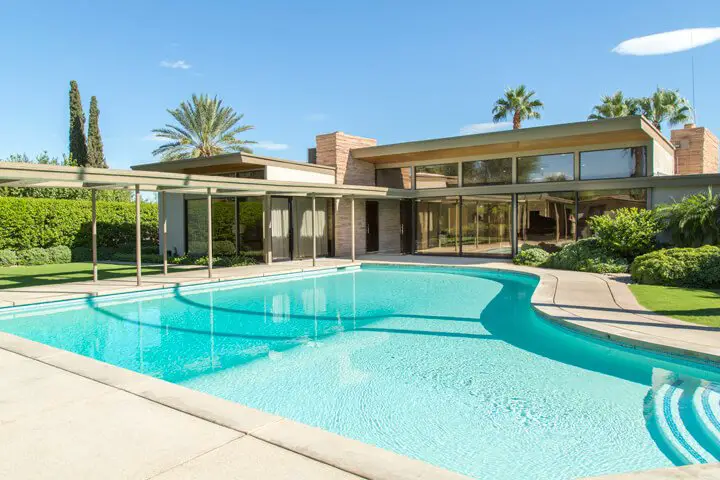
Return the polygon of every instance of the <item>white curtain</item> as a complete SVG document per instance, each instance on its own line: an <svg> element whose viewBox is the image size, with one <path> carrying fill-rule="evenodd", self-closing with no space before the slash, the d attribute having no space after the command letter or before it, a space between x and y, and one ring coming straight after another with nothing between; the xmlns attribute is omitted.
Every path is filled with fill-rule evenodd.
<svg viewBox="0 0 720 480"><path fill-rule="evenodd" d="M272 254L274 259L290 259L290 248L289 237L290 225L288 200L284 198L272 198L271 209Z"/></svg>
<svg viewBox="0 0 720 480"><path fill-rule="evenodd" d="M296 258L305 258L312 257L312 199L308 198L295 198L294 210L295 224L294 228L295 248ZM328 255L327 221L327 199L316 199L316 240L317 256L324 256Z"/></svg>

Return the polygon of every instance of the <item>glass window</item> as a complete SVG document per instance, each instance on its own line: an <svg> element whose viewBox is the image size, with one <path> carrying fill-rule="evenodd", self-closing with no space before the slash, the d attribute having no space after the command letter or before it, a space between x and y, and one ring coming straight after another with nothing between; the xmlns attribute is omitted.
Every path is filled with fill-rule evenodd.
<svg viewBox="0 0 720 480"><path fill-rule="evenodd" d="M580 153L580 176L581 180L598 179L624 178L631 177L641 177L646 175L646 147L632 147L628 148L583 152Z"/></svg>
<svg viewBox="0 0 720 480"><path fill-rule="evenodd" d="M415 166L416 188L418 189L441 188L458 187L458 167L457 163L427 166Z"/></svg>
<svg viewBox="0 0 720 480"><path fill-rule="evenodd" d="M462 231L462 255L488 255L509 256L512 252L511 221L512 215L512 195L480 195L478 196L463 196L461 217Z"/></svg>
<svg viewBox="0 0 720 480"><path fill-rule="evenodd" d="M525 183L548 182L574 180L574 156L571 152L565 154L539 155L535 156L519 157L517 160L517 167L518 183Z"/></svg>
<svg viewBox="0 0 720 480"><path fill-rule="evenodd" d="M462 164L463 172L463 186L502 184L508 184L512 183L512 158L504 158L502 159L482 160L470 162L466 162Z"/></svg>
<svg viewBox="0 0 720 480"><path fill-rule="evenodd" d="M263 259L263 202L261 198L255 197L249 197L245 198L238 198L238 231L239 243L238 250L259 259Z"/></svg>
<svg viewBox="0 0 720 480"><path fill-rule="evenodd" d="M630 189L628 190L614 190L592 191L579 192L578 197L578 236L581 238L589 237L591 233L587 224L588 218L625 207L633 207L641 209L645 209L647 205L647 189Z"/></svg>
<svg viewBox="0 0 720 480"><path fill-rule="evenodd" d="M550 192L552 193L524 194L518 194L517 225L518 247L526 244L540 247L550 252L558 250L561 246L574 240L576 228L575 197L575 192Z"/></svg>
<svg viewBox="0 0 720 480"><path fill-rule="evenodd" d="M213 256L231 255L236 253L235 204L234 198L212 198L212 220ZM187 224L187 253L194 255L207 255L208 250L207 239L207 198L198 198L186 200Z"/></svg>
<svg viewBox="0 0 720 480"><path fill-rule="evenodd" d="M294 245L293 256L294 259L306 258L312 258L313 237L312 224L312 198L306 198L294 197L293 212L294 221L293 232ZM332 207L330 199L321 199L316 199L316 212L315 223L316 233L316 252L317 256L329 256L329 251L328 231L329 229L329 217L328 213Z"/></svg>
<svg viewBox="0 0 720 480"><path fill-rule="evenodd" d="M459 239L457 234L458 218L458 197L452 197L442 198L422 199L417 201L416 236L416 252L421 253L430 253L448 255L459 255Z"/></svg>
<svg viewBox="0 0 720 480"><path fill-rule="evenodd" d="M238 178L259 179L265 179L265 169L258 169L256 170L248 170L244 171L236 172L235 176Z"/></svg>
<svg viewBox="0 0 720 480"><path fill-rule="evenodd" d="M376 186L381 187L401 189L411 189L412 187L411 171L410 167L401 167L403 168L380 169L376 170Z"/></svg>

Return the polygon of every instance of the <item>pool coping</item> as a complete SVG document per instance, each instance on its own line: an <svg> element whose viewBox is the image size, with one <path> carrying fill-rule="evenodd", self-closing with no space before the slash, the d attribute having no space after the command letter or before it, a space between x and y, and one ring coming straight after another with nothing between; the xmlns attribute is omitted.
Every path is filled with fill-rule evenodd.
<svg viewBox="0 0 720 480"><path fill-rule="evenodd" d="M352 474L369 479L465 479L469 477L371 445L207 394L64 350L0 331L0 349L14 353L137 396L149 401L261 440ZM555 301L562 272L552 271L501 263L481 265L450 265L446 263L420 263L364 260L350 264L289 269L284 271L181 283L172 288L269 277L283 278L293 274L330 272L356 268L362 264L409 265L520 273L540 279L530 300L533 307L547 320L567 328L634 348L717 364L720 360L720 354L698 351L689 346L696 344L663 344L656 339L628 330L612 333L572 322L572 313L556 305ZM604 282L618 309L627 310L623 305L637 308L625 294L634 298L627 287L605 276L585 273ZM167 290L168 285L101 292L96 295L68 295L68 299L125 295L129 293ZM12 310L19 307L0 308L0 312Z"/></svg>
<svg viewBox="0 0 720 480"><path fill-rule="evenodd" d="M371 480L469 480L467 476L369 444L285 418L127 369L7 333L0 331L0 349L10 352L131 394L149 401L260 440L351 474ZM263 277L286 277L292 273L335 271L360 266L359 262L341 266L304 268L259 275L218 279L208 282L190 282L186 285L206 284ZM96 296L126 295L129 291L100 293ZM130 291L145 292L151 290L163 291L163 286L151 288L140 288ZM8 310L23 307L8 307L0 310ZM84 295L78 298L88 298Z"/></svg>

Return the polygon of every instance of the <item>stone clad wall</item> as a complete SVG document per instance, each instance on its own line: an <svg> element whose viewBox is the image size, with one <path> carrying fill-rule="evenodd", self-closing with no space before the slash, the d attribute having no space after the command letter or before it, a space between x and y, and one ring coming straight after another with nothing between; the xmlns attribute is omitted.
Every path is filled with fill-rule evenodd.
<svg viewBox="0 0 720 480"><path fill-rule="evenodd" d="M676 174L681 175L709 173L718 173L718 160L719 156L718 147L718 139L714 134L704 127L696 127L691 124L682 129L671 131L671 141L676 147L675 157L676 165Z"/></svg>
<svg viewBox="0 0 720 480"><path fill-rule="evenodd" d="M370 163L353 159L350 153L351 149L377 145L377 140L347 134L339 132L316 136L316 164L336 167L337 184L375 186L375 166ZM400 252L400 202L395 200L379 200L379 252ZM351 256L350 199L344 198L336 201L335 234L335 256ZM355 199L355 231L356 255L366 253L366 222L365 199Z"/></svg>

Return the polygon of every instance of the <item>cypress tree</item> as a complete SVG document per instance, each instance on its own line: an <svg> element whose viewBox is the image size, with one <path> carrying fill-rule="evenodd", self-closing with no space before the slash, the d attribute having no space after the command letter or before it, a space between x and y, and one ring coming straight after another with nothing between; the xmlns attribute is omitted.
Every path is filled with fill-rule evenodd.
<svg viewBox="0 0 720 480"><path fill-rule="evenodd" d="M70 83L69 102L70 114L69 137L69 150L70 154L78 166L87 166L87 147L85 133L85 116L82 107L80 94L77 83L74 79Z"/></svg>
<svg viewBox="0 0 720 480"><path fill-rule="evenodd" d="M105 160L103 149L103 145L99 128L99 111L96 97L92 95L90 104L88 129L87 154L88 166L102 168L107 168L107 164Z"/></svg>

